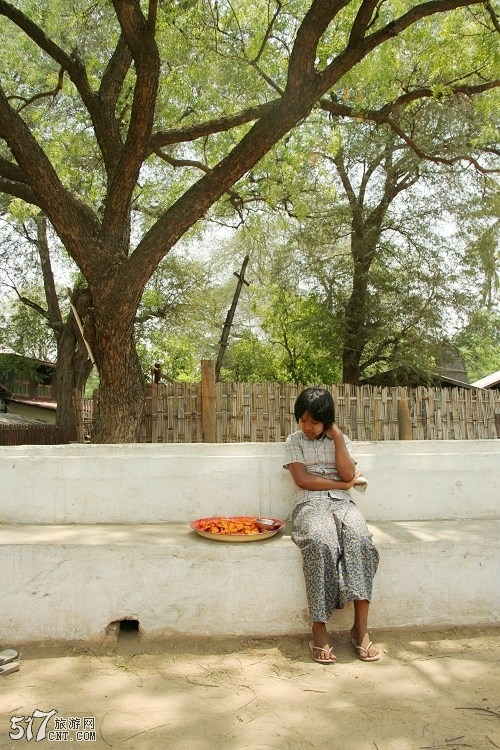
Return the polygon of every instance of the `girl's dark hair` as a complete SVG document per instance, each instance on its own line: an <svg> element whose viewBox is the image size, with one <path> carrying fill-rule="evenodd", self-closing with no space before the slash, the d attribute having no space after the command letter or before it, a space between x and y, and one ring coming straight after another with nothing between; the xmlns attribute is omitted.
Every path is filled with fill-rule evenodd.
<svg viewBox="0 0 500 750"><path fill-rule="evenodd" d="M331 393L325 389L314 387L310 387L302 391L297 398L295 404L294 413L297 423L306 411L309 412L313 419L323 423L325 431L331 426L335 420L335 409L333 399Z"/></svg>

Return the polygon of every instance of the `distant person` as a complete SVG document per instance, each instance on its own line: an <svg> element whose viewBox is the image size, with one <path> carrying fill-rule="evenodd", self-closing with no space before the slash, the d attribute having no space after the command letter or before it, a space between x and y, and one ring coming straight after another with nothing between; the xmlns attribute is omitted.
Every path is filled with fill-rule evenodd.
<svg viewBox="0 0 500 750"><path fill-rule="evenodd" d="M327 623L335 609L341 609L347 601L354 601L354 622L351 632L351 641L360 659L369 662L380 660L379 652L373 647L368 634L368 615L373 579L377 569L379 556L363 516L351 498L349 491L359 479L360 473L356 472L350 439L344 435L335 423L334 403L330 391L312 386L301 392L296 401L294 413L300 429L287 437L285 444L285 466L290 472L296 486L292 538L302 552L305 582L313 639L309 643L312 659L323 664L333 664L337 659L327 631Z"/></svg>

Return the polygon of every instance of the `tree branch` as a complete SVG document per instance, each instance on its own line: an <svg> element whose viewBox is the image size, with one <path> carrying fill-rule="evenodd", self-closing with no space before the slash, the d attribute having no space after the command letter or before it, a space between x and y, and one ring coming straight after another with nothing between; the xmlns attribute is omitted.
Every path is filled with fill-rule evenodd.
<svg viewBox="0 0 500 750"><path fill-rule="evenodd" d="M119 39L115 49L107 65L102 77L99 89L99 95L102 101L108 104L108 106L114 110L123 85L124 80L132 62L132 55L129 47L122 33Z"/></svg>
<svg viewBox="0 0 500 750"><path fill-rule="evenodd" d="M0 156L0 176L7 180L26 184L27 181L23 172L18 165Z"/></svg>
<svg viewBox="0 0 500 750"><path fill-rule="evenodd" d="M10 150L17 162L23 177L24 182L3 181L3 186L9 194L19 196L40 207L49 218L70 253L75 242L88 247L95 246L95 239L99 231L97 220L93 212L81 201L74 197L72 193L64 188L50 161L21 117L10 106L4 92L0 86L0 135L8 144ZM92 253L88 253L86 263L93 264L97 260ZM29 175L29 191L25 184L28 180L25 175ZM2 166L10 163L3 161Z"/></svg>
<svg viewBox="0 0 500 750"><path fill-rule="evenodd" d="M384 121L414 152L421 159L436 163L450 166L459 162L464 161L470 163L479 172L483 174L491 174L500 173L500 168L486 168L481 165L478 160L470 155L466 154L457 155L453 157L444 157L430 154L419 147L412 138L405 133L399 126L399 125L390 118L386 118Z"/></svg>
<svg viewBox="0 0 500 750"><path fill-rule="evenodd" d="M472 5L471 0L432 0L413 6L405 13L371 34L362 38L356 39L355 43L349 43L346 47L321 73L321 78L318 83L323 91L318 92L318 98L341 78L344 73L367 56L369 52L378 47L388 40L397 36L411 26L423 19L441 13Z"/></svg>
<svg viewBox="0 0 500 750"><path fill-rule="evenodd" d="M249 63L263 79L270 86L282 97L283 92L282 88L267 75L262 69L259 64L259 61L265 49L265 47L270 37L276 21L282 9L282 4L280 0L278 0L276 4L276 8L264 34L260 47L253 59L250 60Z"/></svg>
<svg viewBox="0 0 500 750"><path fill-rule="evenodd" d="M20 302L22 302L25 306L29 307L35 311L49 323L50 323L49 315L47 310L46 310L37 303L21 294L15 285L11 287L17 296Z"/></svg>
<svg viewBox="0 0 500 750"><path fill-rule="evenodd" d="M167 163L175 168L184 167L190 167L201 170L205 173L209 173L211 171L209 167L201 162L196 160L186 159L178 159L171 156L165 153L158 149L154 152L158 157Z"/></svg>
<svg viewBox="0 0 500 750"><path fill-rule="evenodd" d="M156 155L164 161L175 168L182 167L190 167L201 170L207 174L211 173L211 169L206 165L199 161L186 159L177 159L166 154L161 151L157 151ZM254 197L245 202L236 191L228 189L226 192L229 197L231 204L243 221L242 210L243 205L247 202L252 202L259 199Z"/></svg>
<svg viewBox="0 0 500 750"><path fill-rule="evenodd" d="M121 143L120 136L119 122L114 115L114 107L110 107L110 97L117 92L110 86L113 75L117 76L117 69L122 70L124 63L122 58L124 51L120 42L116 58L112 58L112 62L108 68L108 75L103 82L105 86L101 91L102 99L94 94L88 80L84 63L77 48L69 55L49 38L45 34L42 29L29 18L5 0L0 0L0 14L8 18L21 30L60 67L58 86L62 84L62 74L66 71L77 90L91 118L96 138L109 174L109 170L116 164L117 158L116 153ZM51 94L51 92L45 92L36 95L26 102L24 107L43 97ZM52 91L57 92L57 87ZM117 78L115 88L118 82Z"/></svg>
<svg viewBox="0 0 500 750"><path fill-rule="evenodd" d="M155 153L162 147L179 143L190 142L202 137L216 133L225 132L244 124L257 120L271 111L277 106L280 100L276 99L270 102L243 110L235 114L225 116L204 122L178 129L173 129L164 131L160 131L152 135L149 146L149 153Z"/></svg>
<svg viewBox="0 0 500 750"><path fill-rule="evenodd" d="M0 177L0 192L20 199L31 205L34 205L42 208L37 197L28 185L21 182L10 181Z"/></svg>
<svg viewBox="0 0 500 750"><path fill-rule="evenodd" d="M378 110L359 110L353 107L324 99L320 99L320 107L334 115L352 119L361 117L365 120L388 125L397 136L403 141L422 159L429 161L450 165L463 161L467 161L474 166L476 170L483 174L496 173L500 170L483 167L477 159L467 154L447 158L431 154L420 148L413 138L400 127L390 115L406 105L425 98L434 98L435 94L432 89L427 87L406 93L388 103ZM453 86L449 97L461 95L469 97L491 90L500 86L500 78L483 83L474 85L461 84ZM489 147L483 149L485 153L496 153L496 149Z"/></svg>
<svg viewBox="0 0 500 750"><path fill-rule="evenodd" d="M59 72L58 81L54 89L36 94L28 99L19 95L12 95L8 97L8 101L15 100L19 100L23 102L21 106L17 108L17 112L21 112L23 108L27 107L34 102L43 98L51 97L54 99L62 89L65 69L61 68Z"/></svg>
<svg viewBox="0 0 500 750"><path fill-rule="evenodd" d="M42 29L29 18L5 0L0 0L0 14L8 18L26 34L38 47L49 55L62 69L67 71L89 111L93 110L94 100L94 95L89 85L85 68L77 54L69 55L50 39L45 34Z"/></svg>
<svg viewBox="0 0 500 750"><path fill-rule="evenodd" d="M363 0L352 26L349 41L349 45L358 43L356 42L363 38L368 28L374 11L378 4L378 0Z"/></svg>
<svg viewBox="0 0 500 750"><path fill-rule="evenodd" d="M315 62L318 44L321 37L331 22L342 9L349 4L350 0L313 0L313 1L298 30L289 61L287 86L285 92L285 97L290 98L296 97L306 82L312 81L315 76ZM322 93L332 86L327 85ZM323 72L320 77L324 79Z"/></svg>
<svg viewBox="0 0 500 750"><path fill-rule="evenodd" d="M489 15L494 27L499 34L500 32L500 25L498 16L495 12L489 0L483 3L485 8Z"/></svg>
<svg viewBox="0 0 500 750"><path fill-rule="evenodd" d="M160 64L159 53L155 39L154 21L156 16L156 2L151 0L149 7L150 19L146 19L142 13L139 0L113 0L113 6L122 30L123 36L133 56L136 78L126 141L110 183L103 221L103 228L105 232L112 234L118 233L128 222L126 220L130 210L130 201L143 163L148 153L150 139L153 126L159 78Z"/></svg>
<svg viewBox="0 0 500 750"><path fill-rule="evenodd" d="M35 243L39 256L44 286L45 296L47 303L47 316L51 326L57 338L59 338L64 324L57 295L50 255L50 251L47 236L47 220L44 215L40 215L35 218L35 222L37 229L37 237Z"/></svg>
<svg viewBox="0 0 500 750"><path fill-rule="evenodd" d="M280 13L282 8L282 4L281 0L277 0L276 4L276 8L274 13L269 23L265 32L260 46L254 58L249 63L253 65L258 63L264 51L266 44L270 37L276 21Z"/></svg>

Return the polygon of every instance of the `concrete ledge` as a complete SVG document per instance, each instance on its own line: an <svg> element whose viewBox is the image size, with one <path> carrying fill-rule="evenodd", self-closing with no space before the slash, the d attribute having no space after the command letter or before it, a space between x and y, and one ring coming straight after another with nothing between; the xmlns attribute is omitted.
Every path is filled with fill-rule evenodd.
<svg viewBox="0 0 500 750"><path fill-rule="evenodd" d="M300 554L290 538L288 531L265 541L242 544L216 542L199 537L183 524L78 525L0 525L0 562L3 582L0 639L25 641L49 639L103 640L108 624L125 619L138 620L143 637L166 635L270 635L302 633L309 628ZM450 626L497 622L500 617L500 601L498 583L498 545L500 520L470 520L462 521L414 521L370 523L382 557L376 578L370 621L373 628L423 625ZM332 627L341 629L351 627L352 604L334 615Z"/></svg>

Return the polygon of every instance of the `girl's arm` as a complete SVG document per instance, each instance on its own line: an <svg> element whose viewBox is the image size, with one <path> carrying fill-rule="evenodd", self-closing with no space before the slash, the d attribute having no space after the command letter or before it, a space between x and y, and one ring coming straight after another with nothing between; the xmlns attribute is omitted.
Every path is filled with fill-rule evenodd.
<svg viewBox="0 0 500 750"><path fill-rule="evenodd" d="M348 450L345 442L344 435L335 423L325 432L333 440L335 448L335 462L337 471L344 482L348 482L351 488L354 483L353 481L358 475L355 470L355 462Z"/></svg>
<svg viewBox="0 0 500 750"><path fill-rule="evenodd" d="M305 464L298 462L293 462L288 464L288 468L294 482L300 489L311 490L330 490L334 489L347 490L353 487L358 474L355 473L349 481L337 480L314 474L308 472Z"/></svg>

